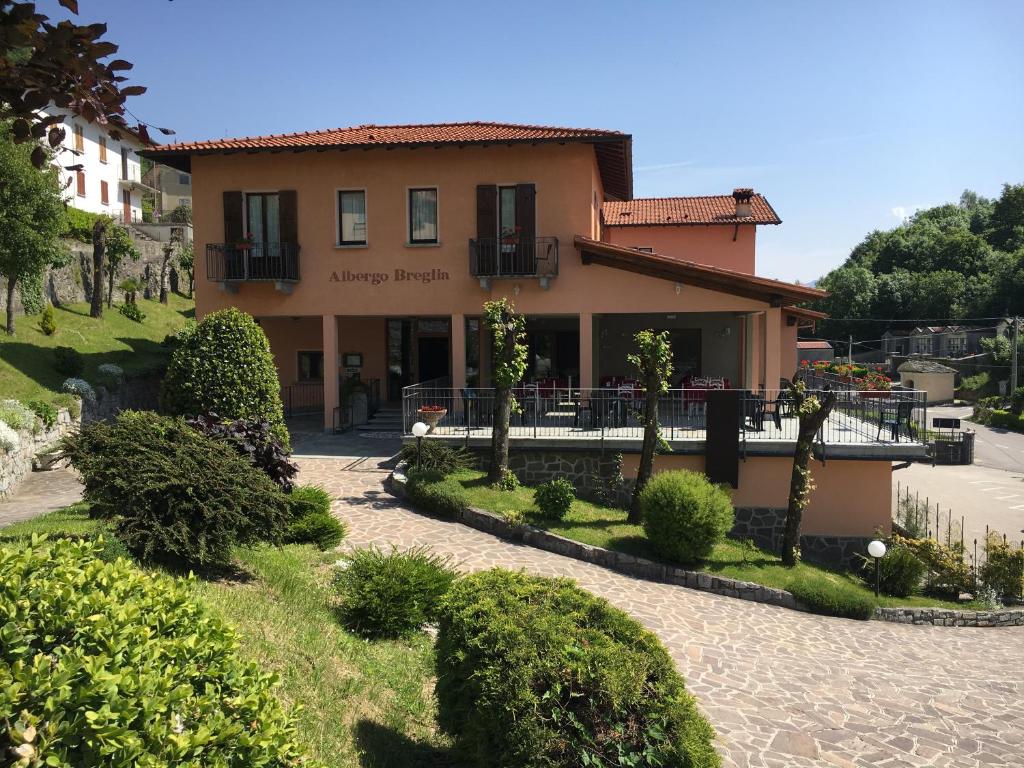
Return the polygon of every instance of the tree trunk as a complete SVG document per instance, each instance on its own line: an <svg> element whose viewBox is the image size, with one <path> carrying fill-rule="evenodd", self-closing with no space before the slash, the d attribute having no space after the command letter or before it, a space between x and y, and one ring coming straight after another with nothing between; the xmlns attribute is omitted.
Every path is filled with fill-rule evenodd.
<svg viewBox="0 0 1024 768"><path fill-rule="evenodd" d="M492 458L488 476L488 483L500 482L508 468L509 452L509 436L511 413L512 390L508 388L497 388L496 393L492 433Z"/></svg>
<svg viewBox="0 0 1024 768"><path fill-rule="evenodd" d="M188 272L188 298L191 299L193 298L194 286L194 273L191 269Z"/></svg>
<svg viewBox="0 0 1024 768"><path fill-rule="evenodd" d="M15 332L15 319L13 301L16 284L16 279L12 277L7 277L7 289L6 296L7 300L6 311L6 333L13 336Z"/></svg>
<svg viewBox="0 0 1024 768"><path fill-rule="evenodd" d="M108 275L107 306L108 308L112 308L112 296L114 285L115 275L113 269L110 269Z"/></svg>
<svg viewBox="0 0 1024 768"><path fill-rule="evenodd" d="M168 292L167 287L168 281L167 276L169 261L172 250L172 245L165 245L163 249L163 257L161 265L160 277L159 300L161 304L168 304Z"/></svg>
<svg viewBox="0 0 1024 768"><path fill-rule="evenodd" d="M94 318L102 318L103 304L103 269L106 240L106 225L101 218L94 225L92 234L93 244L93 274L90 316Z"/></svg>
<svg viewBox="0 0 1024 768"><path fill-rule="evenodd" d="M658 417L658 404L660 389L660 382L655 371L653 376L648 376L644 383L645 391L643 421L644 427L642 450L627 520L630 524L639 524L641 520L641 513L639 503L640 494L653 474L653 464L658 445L659 422Z"/></svg>
<svg viewBox="0 0 1024 768"><path fill-rule="evenodd" d="M799 427L792 470L787 512L780 554L784 565L792 567L796 564L800 541L800 532L803 511L806 506L810 491L810 478L808 468L815 436L833 409L836 399L834 392L828 392L816 412L809 414L802 413L802 406L809 396L802 390L793 385L790 389L799 418Z"/></svg>

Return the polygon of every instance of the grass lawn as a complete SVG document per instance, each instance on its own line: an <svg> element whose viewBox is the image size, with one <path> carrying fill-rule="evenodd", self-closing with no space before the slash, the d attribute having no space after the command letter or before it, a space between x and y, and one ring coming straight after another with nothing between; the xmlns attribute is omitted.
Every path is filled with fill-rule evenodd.
<svg viewBox="0 0 1024 768"><path fill-rule="evenodd" d="M280 675L279 697L289 706L301 703L299 735L309 754L331 768L354 767L445 766L453 764L446 739L437 732L433 682L433 643L426 634L400 641L367 641L344 630L334 618L329 584L331 565L338 555L320 552L310 546L292 545L281 547L241 548L236 555L243 575L233 580L195 581L197 597L238 632L242 654ZM88 519L85 504L0 529L0 546L35 533L93 535L102 529L102 522Z"/></svg>
<svg viewBox="0 0 1024 768"><path fill-rule="evenodd" d="M66 376L54 370L51 349L61 346L74 348L84 357L84 379L95 382L97 367L104 363L115 363L132 375L160 369L166 361L168 352L160 343L168 334L176 331L195 315L194 302L171 293L167 307L156 301L139 299L138 303L146 318L141 324L120 315L117 305L109 309L104 306L103 318L96 319L89 317L89 304L81 303L55 308L54 313L58 331L47 337L39 328L40 315L17 317L15 336L0 335L0 392L4 398L15 398L23 401L35 399L64 405L71 399L59 391Z"/></svg>
<svg viewBox="0 0 1024 768"><path fill-rule="evenodd" d="M532 488L523 486L512 492L492 489L487 483L484 473L473 470L462 470L453 475L466 490L471 505L499 513L511 510L523 512L532 525L580 542L658 561L666 562L655 553L645 535L642 526L628 524L626 510L601 506L577 499L564 520L547 520L540 518L534 505ZM727 539L717 545L708 560L702 564L689 567L722 576L787 590L794 580L827 580L838 586L855 589L874 600L873 592L854 576L803 562L791 569L783 566L779 556L748 543ZM935 598L915 595L905 599L883 596L876 601L880 606L926 606L972 608L971 604L956 603Z"/></svg>

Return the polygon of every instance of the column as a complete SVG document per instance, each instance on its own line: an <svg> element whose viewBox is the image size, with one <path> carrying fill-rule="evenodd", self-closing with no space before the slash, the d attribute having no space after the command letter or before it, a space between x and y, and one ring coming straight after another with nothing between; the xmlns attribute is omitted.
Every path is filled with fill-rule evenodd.
<svg viewBox="0 0 1024 768"><path fill-rule="evenodd" d="M594 387L593 374L593 313L580 313L579 318L580 380L579 385L581 389L588 389Z"/></svg>
<svg viewBox="0 0 1024 768"><path fill-rule="evenodd" d="M324 407L324 431L332 431L334 422L334 410L339 404L338 329L336 315L323 315L322 320L322 328L324 363L324 395L323 399Z"/></svg>
<svg viewBox="0 0 1024 768"><path fill-rule="evenodd" d="M765 390L772 392L778 391L781 375L781 348L782 320L781 307L772 307L765 312Z"/></svg>
<svg viewBox="0 0 1024 768"><path fill-rule="evenodd" d="M456 391L466 387L466 342L465 331L466 327L465 316L461 314L451 314L450 336L451 372L452 386Z"/></svg>

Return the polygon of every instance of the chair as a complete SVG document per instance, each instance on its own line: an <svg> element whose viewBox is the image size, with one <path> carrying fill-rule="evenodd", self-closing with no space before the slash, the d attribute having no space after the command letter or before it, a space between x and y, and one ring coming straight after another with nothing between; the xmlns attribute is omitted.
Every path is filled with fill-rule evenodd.
<svg viewBox="0 0 1024 768"><path fill-rule="evenodd" d="M880 436L883 427L889 428L892 439L895 443L900 441L899 434L901 426L905 428L908 438L913 437L911 422L914 404L912 401L899 401L894 404L882 405L879 416L879 427L876 436L876 441Z"/></svg>
<svg viewBox="0 0 1024 768"><path fill-rule="evenodd" d="M749 428L755 431L763 431L763 423L764 419L766 402L763 396L757 393L749 392L742 397L741 403L743 423L745 428L749 423Z"/></svg>

